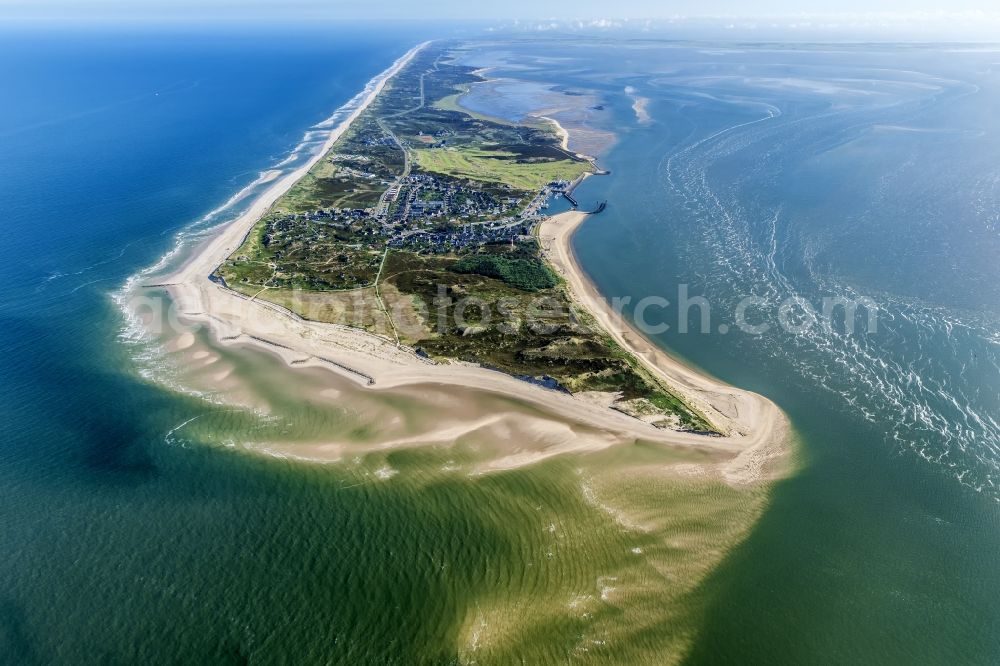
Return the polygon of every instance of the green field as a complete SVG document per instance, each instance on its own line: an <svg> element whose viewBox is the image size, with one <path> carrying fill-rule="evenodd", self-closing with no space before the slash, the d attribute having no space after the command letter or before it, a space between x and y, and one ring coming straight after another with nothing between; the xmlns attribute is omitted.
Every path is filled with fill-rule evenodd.
<svg viewBox="0 0 1000 666"><path fill-rule="evenodd" d="M555 180L573 180L591 169L589 162L566 159L550 160L529 160L519 159L517 154L505 151L463 147L459 148L444 148L418 149L413 152L421 169L454 177L492 183L503 183L514 189L527 191L536 190Z"/></svg>

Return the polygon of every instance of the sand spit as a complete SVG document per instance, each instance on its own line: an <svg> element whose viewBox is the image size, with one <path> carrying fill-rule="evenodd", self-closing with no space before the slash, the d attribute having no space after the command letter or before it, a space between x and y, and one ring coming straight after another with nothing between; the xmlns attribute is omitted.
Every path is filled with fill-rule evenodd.
<svg viewBox="0 0 1000 666"><path fill-rule="evenodd" d="M660 429L610 409L595 408L593 402L531 385L506 375L466 364L434 364L392 340L350 327L307 320L275 304L241 295L209 280L209 276L241 243L267 210L319 161L397 72L422 48L423 44L414 48L368 85L367 94L330 135L322 152L297 170L276 180L241 217L225 226L218 235L203 244L178 272L163 281L183 320L207 326L221 345L255 345L277 354L291 367L322 367L353 381L365 390L378 391L404 386L435 385L491 392L531 403L605 435L583 442L560 436L542 451L524 451L497 462L491 470L524 466L558 453L600 448L624 441L640 440L715 451L731 462L732 470L718 470L729 483L747 483L768 475L768 461L782 450L787 433L786 420L774 404L760 396L727 386L687 368L651 344L612 313L578 265L569 244L573 233L586 215L572 212L551 218L541 226L540 237L549 260L567 281L576 300L596 317L618 341L689 400L727 435L716 437ZM340 447L329 446L330 460L340 458ZM485 424L472 424L458 431L473 430ZM321 449L311 452L321 457ZM447 427L440 434L449 435Z"/></svg>
<svg viewBox="0 0 1000 666"><path fill-rule="evenodd" d="M733 482L749 481L761 477L767 467L767 462L779 456L784 449L789 429L787 419L774 403L762 396L724 384L689 367L670 356L639 333L618 313L613 310L580 266L571 245L572 236L590 215L577 211L569 211L549 218L539 227L539 238L546 259L567 282L574 302L592 314L603 328L621 345L630 351L652 372L660 377L725 435L720 438L713 438L713 443L733 445L741 451L727 468L726 479ZM687 441L690 436L684 433L672 433L674 442Z"/></svg>

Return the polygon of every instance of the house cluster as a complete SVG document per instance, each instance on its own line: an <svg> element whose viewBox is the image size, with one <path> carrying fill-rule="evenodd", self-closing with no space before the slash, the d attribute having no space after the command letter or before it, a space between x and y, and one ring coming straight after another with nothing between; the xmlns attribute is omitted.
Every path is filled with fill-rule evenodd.
<svg viewBox="0 0 1000 666"><path fill-rule="evenodd" d="M371 216L370 209L352 208L332 208L328 209L320 209L312 212L294 213L288 215L281 219L286 219L290 222L298 221L329 222L344 222L349 223L369 218Z"/></svg>
<svg viewBox="0 0 1000 666"><path fill-rule="evenodd" d="M425 173L416 173L401 179L389 189L377 208L331 208L285 215L269 222L263 239L266 247L277 237L293 237L306 242L331 238L347 248L379 247L383 241L390 248L437 254L457 253L487 244L520 242L530 235L533 225L544 216L543 209L552 195L566 190L571 184L565 181L555 181L545 186L525 205L523 199L501 191L481 189Z"/></svg>
<svg viewBox="0 0 1000 666"><path fill-rule="evenodd" d="M336 176L341 179L366 180L375 180L379 178L379 176L373 173L343 165L339 165L337 171Z"/></svg>
<svg viewBox="0 0 1000 666"><path fill-rule="evenodd" d="M499 217L509 214L519 201L516 197L498 197L482 190L466 187L443 181L429 174L418 174L409 176L390 191L388 213L389 221L400 223L413 222L438 218L473 220L488 217Z"/></svg>
<svg viewBox="0 0 1000 666"><path fill-rule="evenodd" d="M348 163L363 164L372 162L371 158L366 155L358 154L353 154L336 153L329 155L328 160L333 163L338 164L344 164Z"/></svg>
<svg viewBox="0 0 1000 666"><path fill-rule="evenodd" d="M491 243L515 243L530 233L529 227L523 224L500 221L464 225L459 228L440 227L430 230L416 230L396 236L388 241L389 247L399 249L404 248L414 251L426 251L438 254L457 252Z"/></svg>
<svg viewBox="0 0 1000 666"><path fill-rule="evenodd" d="M387 135L379 135L371 134L361 138L361 143L365 146L371 147L376 146L387 146L396 147L396 142L392 137Z"/></svg>

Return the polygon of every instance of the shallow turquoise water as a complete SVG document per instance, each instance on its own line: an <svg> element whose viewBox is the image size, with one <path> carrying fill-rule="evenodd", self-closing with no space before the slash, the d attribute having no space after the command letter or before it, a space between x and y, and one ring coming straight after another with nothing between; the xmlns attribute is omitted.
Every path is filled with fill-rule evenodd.
<svg viewBox="0 0 1000 666"><path fill-rule="evenodd" d="M421 37L412 29L352 35L64 35L4 39L0 83L16 102L0 108L0 184L6 208L0 421L0 514L5 524L0 582L0 646L11 663L222 662L335 659L392 663L454 660L456 633L474 596L549 589L536 581L573 581L586 573L570 558L536 579L523 563L547 560L546 524L560 516L580 515L569 461L535 475L509 475L478 484L416 476L390 486L367 483L363 471L255 458L227 449L223 440L281 428L250 414L166 390L146 377L169 370L154 353L122 339L124 321L112 296L126 279L167 252L181 229L193 237L239 207L208 215L303 141L303 135ZM734 297L749 293L772 299L793 291L809 298L846 289L868 294L885 308L878 334L854 340L818 332L810 336L665 333L661 342L702 368L776 399L803 435L804 470L778 485L761 523L696 595L709 607L690 661L809 662L996 663L1000 581L992 556L997 548L997 194L994 53L957 53L927 48L861 49L582 47L551 42L519 45L523 66L510 74L551 84L551 66L532 64L539 55L562 58L558 84L601 94L606 110L591 121L618 134L619 143L600 158L614 175L590 179L578 192L582 202L607 198L611 206L582 229L575 244L584 264L607 295L675 295L679 282L721 304L716 323L727 322ZM264 383L281 370L267 355L244 355L240 369ZM650 100L651 125L638 123L626 85ZM286 407L296 418L328 426L316 406ZM614 564L621 555L595 547L595 560ZM579 542L603 525L580 520ZM307 135L301 160L322 135ZM406 453L394 465L421 467Z"/></svg>

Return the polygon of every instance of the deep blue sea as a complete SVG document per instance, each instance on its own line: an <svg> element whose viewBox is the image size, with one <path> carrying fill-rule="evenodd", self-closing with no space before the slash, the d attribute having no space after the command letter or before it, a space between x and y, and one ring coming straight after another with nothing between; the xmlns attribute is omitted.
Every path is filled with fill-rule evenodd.
<svg viewBox="0 0 1000 666"><path fill-rule="evenodd" d="M561 44L548 40L477 55L479 65L513 62L510 77L599 93L603 107L590 121L618 138L599 158L613 175L589 180L577 191L582 201L609 200L609 209L582 228L575 243L580 259L605 294L675 296L678 283L721 304L710 335L663 333L660 343L716 376L770 396L788 413L802 441L800 471L777 485L762 521L703 586L709 602L691 663L996 663L1000 656L1000 573L997 569L1000 444L998 261L1000 52L927 47L631 46ZM507 544L492 530L447 521L458 509L422 514L405 494L379 498L377 517L353 512L373 497L340 493L323 471L169 443L176 426L217 408L156 385L123 337L124 321L114 296L130 276L155 263L185 234L197 234L238 211L262 172L303 159L322 142L322 123L397 57L441 28L384 26L345 29L293 28L185 33L118 30L0 32L0 218L3 222L0 269L0 655L1 663L171 663L174 659L247 664L249 653L320 661L333 644L343 662L447 661L452 588L413 572L429 546L407 537L411 525L434 523L444 541L487 553L470 565L469 580L492 576L491 558ZM750 293L773 305L793 292L806 297L863 293L882 305L879 336L857 338L819 331L805 336L718 334L737 298ZM634 114L635 96L646 97L650 123Z"/></svg>

